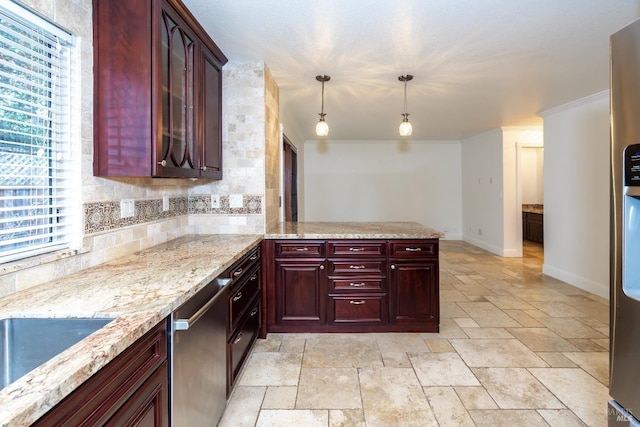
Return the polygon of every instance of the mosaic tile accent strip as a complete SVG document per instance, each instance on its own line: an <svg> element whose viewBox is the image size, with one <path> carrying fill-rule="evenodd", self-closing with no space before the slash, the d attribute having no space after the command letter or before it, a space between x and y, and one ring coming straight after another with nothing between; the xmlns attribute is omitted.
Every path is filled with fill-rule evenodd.
<svg viewBox="0 0 640 427"><path fill-rule="evenodd" d="M84 216L84 235L107 231L187 214L249 215L262 214L262 196L243 196L243 208L229 208L229 196L220 196L220 208L211 209L211 199L209 195L195 195L186 197L169 197L169 211L162 211L162 199L135 200L135 212L133 217L125 218L120 218L120 203L115 201L83 204Z"/></svg>
<svg viewBox="0 0 640 427"><path fill-rule="evenodd" d="M211 214L234 215L247 215L262 214L262 196L243 196L243 208L230 208L229 196L220 196L220 208L211 208L211 199L210 195L196 195L189 197L189 214Z"/></svg>

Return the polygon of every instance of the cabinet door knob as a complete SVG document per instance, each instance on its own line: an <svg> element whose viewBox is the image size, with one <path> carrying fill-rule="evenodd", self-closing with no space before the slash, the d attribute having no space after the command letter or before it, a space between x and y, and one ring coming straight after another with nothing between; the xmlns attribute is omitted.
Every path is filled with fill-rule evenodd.
<svg viewBox="0 0 640 427"><path fill-rule="evenodd" d="M320 265L319 269L320 267L320 270L324 270L325 269L324 265Z"/></svg>
<svg viewBox="0 0 640 427"><path fill-rule="evenodd" d="M207 167L206 166L202 166L201 169L202 171L206 171L207 169Z"/></svg>
<svg viewBox="0 0 640 427"><path fill-rule="evenodd" d="M165 160L161 160L163 161L158 162L158 165L165 167L167 165L167 161Z"/></svg>
<svg viewBox="0 0 640 427"><path fill-rule="evenodd" d="M240 292L233 297L233 301L235 302L239 300L243 297L242 292Z"/></svg>
<svg viewBox="0 0 640 427"><path fill-rule="evenodd" d="M391 269L395 269L396 267L396 266L392 264L391 267Z"/></svg>
<svg viewBox="0 0 640 427"><path fill-rule="evenodd" d="M236 344L242 340L243 333L242 335L242 333L238 333L240 334L234 339L233 344Z"/></svg>
<svg viewBox="0 0 640 427"><path fill-rule="evenodd" d="M353 305L362 305L366 303L364 302L366 301L362 300L357 301L351 300L348 302Z"/></svg>

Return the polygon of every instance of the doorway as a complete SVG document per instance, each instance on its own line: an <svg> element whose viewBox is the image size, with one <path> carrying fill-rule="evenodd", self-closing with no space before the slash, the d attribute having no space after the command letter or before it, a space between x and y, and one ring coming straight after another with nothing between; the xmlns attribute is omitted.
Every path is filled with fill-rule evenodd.
<svg viewBox="0 0 640 427"><path fill-rule="evenodd" d="M287 137L283 134L283 155L284 165L283 169L284 189L284 213L285 221L290 222L298 222L298 211L297 158L297 153L295 148Z"/></svg>

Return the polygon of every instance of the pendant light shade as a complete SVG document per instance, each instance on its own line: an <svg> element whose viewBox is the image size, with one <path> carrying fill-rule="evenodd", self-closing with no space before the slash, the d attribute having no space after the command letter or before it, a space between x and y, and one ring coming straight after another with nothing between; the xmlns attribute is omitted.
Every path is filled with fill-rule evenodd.
<svg viewBox="0 0 640 427"><path fill-rule="evenodd" d="M322 98L320 118L316 126L316 136L327 136L329 132L329 127L325 120L324 105L324 83L330 80L330 76L326 75L317 75L316 80L321 82L322 86Z"/></svg>
<svg viewBox="0 0 640 427"><path fill-rule="evenodd" d="M402 114L403 118L399 126L399 132L400 136L410 136L412 133L412 126L408 118L409 114L407 111L407 82L413 79L412 75L406 74L408 75L402 75L397 78L404 83L404 113Z"/></svg>

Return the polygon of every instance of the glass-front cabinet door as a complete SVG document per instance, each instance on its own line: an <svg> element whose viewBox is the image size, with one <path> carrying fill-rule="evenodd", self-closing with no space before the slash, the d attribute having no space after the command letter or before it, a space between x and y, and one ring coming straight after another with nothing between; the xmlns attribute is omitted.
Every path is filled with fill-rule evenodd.
<svg viewBox="0 0 640 427"><path fill-rule="evenodd" d="M161 33L161 79L162 83L161 120L161 138L156 149L156 176L197 177L198 173L195 155L196 148L194 71L195 65L195 55L197 44L196 38L180 20L173 16L170 9L164 8L162 12Z"/></svg>

